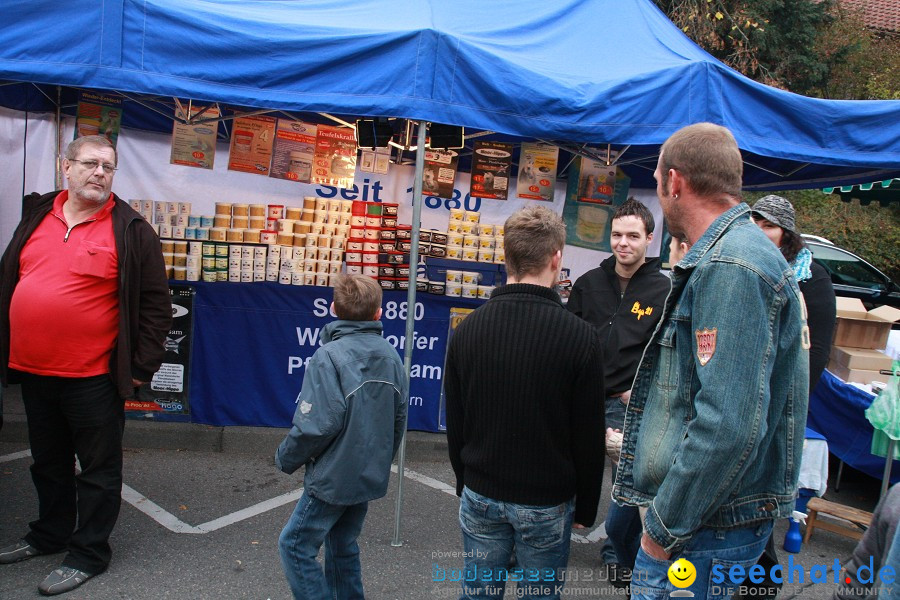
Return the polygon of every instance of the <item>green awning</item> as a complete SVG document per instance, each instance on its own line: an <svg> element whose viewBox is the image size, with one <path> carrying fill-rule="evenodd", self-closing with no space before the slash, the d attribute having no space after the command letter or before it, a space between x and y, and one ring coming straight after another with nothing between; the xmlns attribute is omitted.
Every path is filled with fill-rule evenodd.
<svg viewBox="0 0 900 600"><path fill-rule="evenodd" d="M848 186L823 188L823 193L839 195L842 201L849 202L856 199L864 206L874 201L886 207L893 202L900 202L900 177L881 181Z"/></svg>

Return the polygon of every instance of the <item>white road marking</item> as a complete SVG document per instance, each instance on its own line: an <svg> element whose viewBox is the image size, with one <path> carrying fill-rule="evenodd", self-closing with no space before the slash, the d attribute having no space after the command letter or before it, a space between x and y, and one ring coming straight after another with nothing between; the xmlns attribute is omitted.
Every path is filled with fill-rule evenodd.
<svg viewBox="0 0 900 600"><path fill-rule="evenodd" d="M605 521L599 525L596 529L586 536L587 540L594 543L598 542L600 539L604 539L608 537L606 532L605 525Z"/></svg>
<svg viewBox="0 0 900 600"><path fill-rule="evenodd" d="M405 476L411 480L416 481L434 489L444 492L455 497L456 497L456 488L425 475L406 469L405 470ZM391 465L391 471L396 474L399 471L397 465Z"/></svg>
<svg viewBox="0 0 900 600"><path fill-rule="evenodd" d="M208 533L232 524L239 521L250 518L286 504L299 500L303 493L303 488L299 489L283 494L230 514L197 526L204 533Z"/></svg>
<svg viewBox="0 0 900 600"><path fill-rule="evenodd" d="M251 506L196 526L184 522L123 482L122 499L167 529L175 533L194 534L205 534L228 526L298 500L304 492L302 488L274 497ZM423 474L405 468L405 476L412 480L455 497L456 493L455 487ZM571 538L575 543L595 543L606 537L604 523L585 536L572 531ZM26 458L31 455L30 449L19 452L0 456L0 463ZM390 471L397 473L399 468L393 464Z"/></svg>
<svg viewBox="0 0 900 600"><path fill-rule="evenodd" d="M206 533L199 528L188 524L182 521L126 484L122 485L122 498L137 509L142 512L161 525L173 532L178 533Z"/></svg>
<svg viewBox="0 0 900 600"><path fill-rule="evenodd" d="M14 453L6 455L0 456L0 463L5 462L16 460L27 457L31 455L31 450L25 450L23 451Z"/></svg>
<svg viewBox="0 0 900 600"><path fill-rule="evenodd" d="M276 508L299 499L303 492L302 488L289 492L196 526L189 525L128 486L123 484L122 496L124 500L169 530L176 533L199 534L209 533Z"/></svg>

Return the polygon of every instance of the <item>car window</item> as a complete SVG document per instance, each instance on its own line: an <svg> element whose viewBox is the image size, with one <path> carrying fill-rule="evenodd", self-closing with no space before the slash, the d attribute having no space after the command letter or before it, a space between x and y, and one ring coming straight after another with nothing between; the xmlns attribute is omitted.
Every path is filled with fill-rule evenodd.
<svg viewBox="0 0 900 600"><path fill-rule="evenodd" d="M871 289L886 290L885 276L875 269L854 256L836 247L830 247L813 244L807 244L813 254L816 261L828 271L832 278L833 283L863 287Z"/></svg>

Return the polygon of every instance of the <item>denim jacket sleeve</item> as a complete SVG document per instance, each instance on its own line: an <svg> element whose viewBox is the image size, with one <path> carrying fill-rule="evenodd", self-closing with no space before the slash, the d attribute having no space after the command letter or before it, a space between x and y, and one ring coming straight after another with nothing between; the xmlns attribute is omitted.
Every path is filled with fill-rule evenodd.
<svg viewBox="0 0 900 600"><path fill-rule="evenodd" d="M777 319L788 297L776 291L777 282L770 281L739 260L716 258L699 267L691 286L690 316L676 333L688 337L677 342L678 346L688 345L690 352L678 350L679 360L691 361L679 371L691 380L679 384L690 386L693 412L671 466L646 514L645 529L650 537L668 551L680 548L717 508L724 504L757 451L764 430L769 401L769 381L772 371ZM706 341L714 339L714 351L707 361L698 357L698 336L704 332Z"/></svg>
<svg viewBox="0 0 900 600"><path fill-rule="evenodd" d="M297 408L294 415L291 429L277 450L275 460L277 468L286 473L292 473L320 455L340 432L346 410L346 403L339 383L337 371L328 353L321 347L314 355L310 361L305 374Z"/></svg>

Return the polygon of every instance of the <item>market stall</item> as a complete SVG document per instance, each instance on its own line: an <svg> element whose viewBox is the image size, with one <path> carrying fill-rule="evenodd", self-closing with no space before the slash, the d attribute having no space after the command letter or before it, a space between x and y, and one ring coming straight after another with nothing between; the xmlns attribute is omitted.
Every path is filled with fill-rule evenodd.
<svg viewBox="0 0 900 600"><path fill-rule="evenodd" d="M9 25L0 30L0 102L13 109L3 121L4 142L23 169L0 173L0 209L15 215L23 192L52 188L54 156L76 128L74 120L86 93L121 103L120 168L114 189L128 199L190 203L199 215L214 215L216 202L300 205L304 197L394 201L411 227L447 227L452 203L492 216L494 225L526 201L517 190L501 199L482 195L478 208L473 205L472 148L479 139L512 145L507 175L524 168L520 143L542 141L558 148L558 176L547 201L565 214L568 190L578 159L592 160L628 180L626 192L653 201L652 176L660 143L680 126L705 119L730 127L744 152L747 187L800 187L871 180L900 174L900 102L839 102L805 98L750 81L716 61L680 33L651 2L599 0L517 5L399 1L388 4L366 0L300 6L278 2L122 1L79 5L78 10L53 2L15 0L4 7ZM235 151L247 145L235 120L257 116L322 124L351 130L355 117L396 117L465 126L470 137L448 199L414 203L424 178L407 164L418 141L409 135L389 167L390 188L374 175L361 172L335 186L269 177L235 161ZM217 161L190 167L145 153L144 146L166 144L178 124L211 127ZM570 244L566 251L574 276L599 262L609 212L574 211L571 230L584 232L591 244ZM7 242L16 219L4 219L0 226L0 245ZM82 132L95 131L91 116ZM43 25L65 21L65 29ZM212 110L226 121L211 119Z"/></svg>

